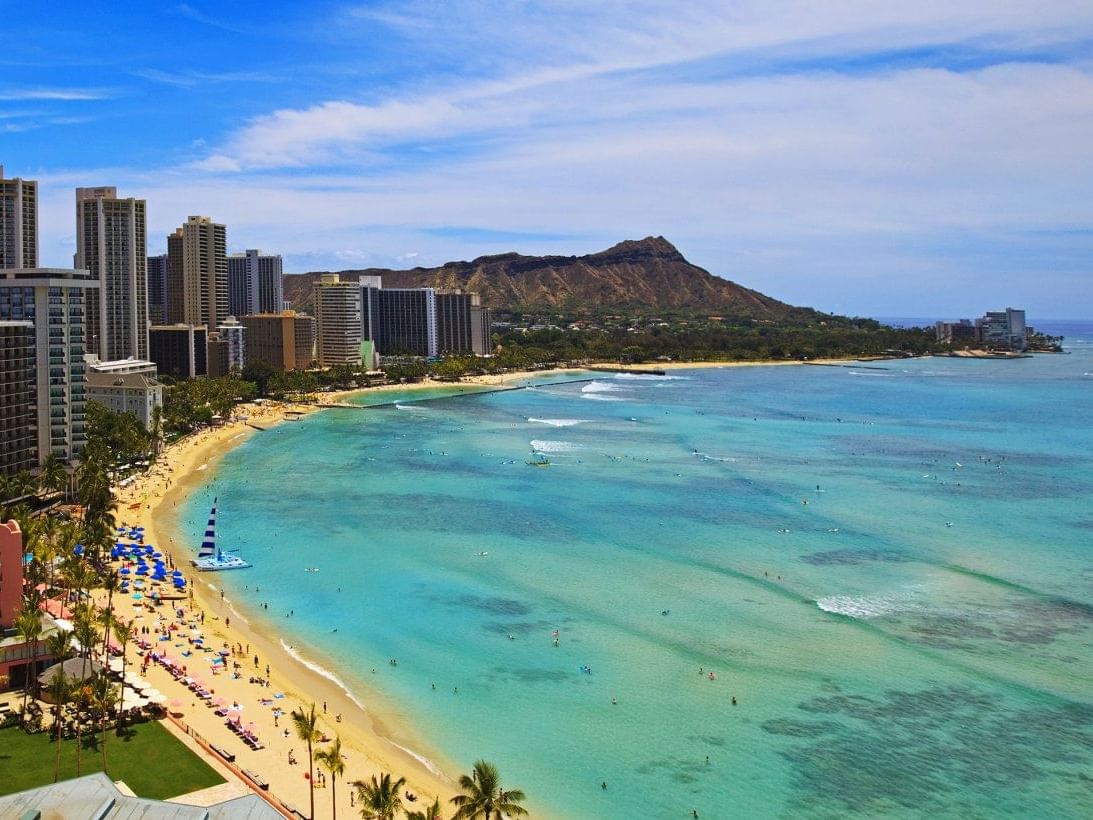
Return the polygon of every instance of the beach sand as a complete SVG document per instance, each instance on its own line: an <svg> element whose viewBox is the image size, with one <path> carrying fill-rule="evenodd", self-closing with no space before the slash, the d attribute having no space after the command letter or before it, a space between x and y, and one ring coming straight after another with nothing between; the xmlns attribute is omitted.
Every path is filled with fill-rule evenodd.
<svg viewBox="0 0 1093 820"><path fill-rule="evenodd" d="M155 469L120 495L116 516L119 523L145 526L145 540L169 555L186 576L193 599L173 603L186 608L186 616L198 619L203 610L205 643L215 651L226 645L245 649L227 659L240 664L241 678L233 679L229 671L214 676L209 662L214 652L181 657L183 639L152 643L188 667L187 673L202 678L219 698L242 705L242 724L251 724L265 748L251 751L216 714L163 668L152 662L145 678L179 706L169 708L182 714L181 720L206 741L236 754L236 766L254 771L269 783L272 795L308 813L307 748L291 731L290 710L315 702L320 716L320 729L326 737L341 736L347 772L336 788L340 813L351 812L349 782L386 771L407 779L405 789L420 796L417 806L439 797L443 805L456 791L453 772L442 772L434 763L431 768L390 741L395 720L364 710L338 684L305 665L285 651L274 626L254 615L258 602L235 602L208 586L215 583L215 573L196 573L189 564L197 545L178 530L177 511L189 492L214 478L217 460L248 437L264 434L243 422L237 421L185 438L163 453ZM171 621L174 610L166 604L154 609L128 597L114 596L115 610L124 619L138 615L135 625L155 626L158 614ZM249 409L249 422L265 430L311 408L270 405ZM331 817L331 792L329 787L315 789L316 817ZM127 652L128 668L140 672L140 660L132 643ZM271 671L269 688L248 682L251 676L265 677L267 663ZM285 694L270 706L260 705L259 698L272 698L277 693ZM409 725L397 734L403 746L411 736ZM368 691L353 692L362 702L369 703ZM288 751L294 751L297 765L288 764ZM273 708L280 708L286 714L276 721Z"/></svg>

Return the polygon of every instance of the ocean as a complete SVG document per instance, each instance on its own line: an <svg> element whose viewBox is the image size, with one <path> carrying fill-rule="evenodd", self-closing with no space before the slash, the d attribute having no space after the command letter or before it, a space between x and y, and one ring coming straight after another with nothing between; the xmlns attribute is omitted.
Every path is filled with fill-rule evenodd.
<svg viewBox="0 0 1093 820"><path fill-rule="evenodd" d="M219 537L254 563L254 569L216 577L252 619L268 618L300 655L332 673L363 703L410 726L396 741L458 774L483 757L499 766L505 786L525 789L534 816L573 818L768 817L1078 817L1093 812L1093 325L1069 323L1067 354L1008 361L917 359L845 367L805 366L675 370L665 377L612 375L483 395L405 394L385 408L325 411L254 436L225 457L212 484L189 498L182 523L196 545L214 494L220 496Z"/></svg>

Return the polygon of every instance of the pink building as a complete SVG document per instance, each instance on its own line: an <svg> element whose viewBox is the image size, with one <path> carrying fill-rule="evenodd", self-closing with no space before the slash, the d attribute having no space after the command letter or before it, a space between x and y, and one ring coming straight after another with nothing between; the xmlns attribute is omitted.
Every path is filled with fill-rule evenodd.
<svg viewBox="0 0 1093 820"><path fill-rule="evenodd" d="M23 565L22 534L18 524L14 519L0 524L0 632L14 626L16 616L21 606L23 589Z"/></svg>
<svg viewBox="0 0 1093 820"><path fill-rule="evenodd" d="M23 584L23 547L22 534L17 522L12 520L0 525L0 691L9 688L21 688L29 673L35 673L45 666L49 656L45 654L44 639L46 633L54 631L56 627L52 620L43 616L43 630L33 665L31 657L33 647L24 642L14 628L15 620L22 606Z"/></svg>

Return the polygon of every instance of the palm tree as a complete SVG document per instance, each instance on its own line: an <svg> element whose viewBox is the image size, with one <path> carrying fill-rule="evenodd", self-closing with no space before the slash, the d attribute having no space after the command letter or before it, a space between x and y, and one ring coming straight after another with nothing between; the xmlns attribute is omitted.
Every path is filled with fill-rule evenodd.
<svg viewBox="0 0 1093 820"><path fill-rule="evenodd" d="M93 679L91 689L91 701L94 708L99 714L102 748L103 771L108 774L106 742L107 714L117 701L117 696L114 692L105 670Z"/></svg>
<svg viewBox="0 0 1093 820"><path fill-rule="evenodd" d="M49 693L55 704L53 731L56 737L56 746L54 782L58 781L59 777L61 750L61 744L63 737L63 733L61 721L61 713L63 705L70 699L74 690L74 681L66 676L61 669L50 682L48 689Z"/></svg>
<svg viewBox="0 0 1093 820"><path fill-rule="evenodd" d="M474 820L481 818L488 820L492 817L523 815L528 813L519 803L526 799L523 790L505 790L501 787L498 771L495 766L483 760L475 761L473 772L471 776L464 775L460 776L459 784L465 793L451 797L451 802L459 808L452 820Z"/></svg>
<svg viewBox="0 0 1093 820"><path fill-rule="evenodd" d="M54 702L54 730L57 742L54 782L58 780L60 761L60 743L62 738L61 721L61 712L63 704L68 700L71 695L72 686L69 680L63 673L63 667L49 684L49 692ZM60 664L67 660L71 652L71 633L58 629L46 637L46 643L47 653L51 656Z"/></svg>
<svg viewBox="0 0 1093 820"><path fill-rule="evenodd" d="M405 809L398 791L406 782L404 777L393 781L390 773L383 773L380 779L373 775L370 782L356 781L352 784L356 789L361 817L367 820L395 820L397 813Z"/></svg>
<svg viewBox="0 0 1093 820"><path fill-rule="evenodd" d="M316 753L319 764L330 774L331 780L332 808L333 820L336 820L336 782L338 777L344 774L345 764L342 755L340 736L336 736L331 746Z"/></svg>
<svg viewBox="0 0 1093 820"><path fill-rule="evenodd" d="M124 682L126 662L126 655L127 645L134 635L134 629L131 623L124 623L115 620L113 624L113 629L115 637L121 647L122 653L121 657L122 663L122 679L117 699L119 706L123 699L125 683ZM119 734L124 722L123 717L124 713L119 709L119 720L118 722Z"/></svg>
<svg viewBox="0 0 1093 820"><path fill-rule="evenodd" d="M52 451L47 455L42 464L38 477L38 485L40 490L48 492L62 492L67 488L68 476L63 463Z"/></svg>
<svg viewBox="0 0 1093 820"><path fill-rule="evenodd" d="M308 777L310 801L310 817L314 819L314 772L313 743L319 740L320 734L317 728L318 719L315 705L313 702L306 712L303 708L291 711L291 716L298 738L307 744L309 763Z"/></svg>
<svg viewBox="0 0 1093 820"><path fill-rule="evenodd" d="M407 813L407 820L442 820L440 813L441 809L439 798L437 798L432 805L427 807L422 811L415 811Z"/></svg>
<svg viewBox="0 0 1093 820"><path fill-rule="evenodd" d="M18 614L15 625L22 640L31 645L30 661L27 668L24 690L23 711L25 715L31 681L36 671L37 644L42 632L41 617L37 609L28 608L24 601L24 607Z"/></svg>

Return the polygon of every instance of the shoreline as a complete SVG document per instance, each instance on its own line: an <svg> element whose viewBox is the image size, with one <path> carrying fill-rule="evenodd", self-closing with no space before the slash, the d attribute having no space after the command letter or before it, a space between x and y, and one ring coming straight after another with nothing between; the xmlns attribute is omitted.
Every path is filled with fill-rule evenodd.
<svg viewBox="0 0 1093 820"><path fill-rule="evenodd" d="M306 747L292 734L284 739L282 730L291 724L288 711L315 702L321 731L330 737L341 736L347 772L337 789L339 811L351 811L349 782L386 771L407 779L405 788L420 795L424 804L439 796L443 806L456 791L454 763L442 760L415 731L408 717L383 709L383 693L363 684L360 692L341 679L321 654L293 645L277 634L275 623L256 612L253 604L230 595L218 598L212 574L195 572L188 562L194 551L180 525L179 506L196 489L214 479L219 459L243 442L286 421L289 415L316 413L318 408L284 406L263 408L246 419L185 438L161 454L160 463L169 465L170 484L150 473L118 497L118 521L145 525L145 540L168 554L189 579L190 605L207 616L202 628L212 644L247 647L240 657L243 678L228 681L224 674L214 683L217 695L245 704L245 722L252 722L266 749L256 752L242 751L236 765L256 771L271 785L270 791L278 800L306 810L309 804L306 771ZM170 698L190 701L181 719L209 742L234 749L233 736L214 713L199 706L188 690L155 664L150 666L146 678ZM286 712L279 726L271 711L248 705L259 694L284 693L279 705ZM316 788L316 817L330 816L330 796L326 789ZM269 665L271 687L256 691L247 674L260 674ZM251 655L260 658L259 669L248 669ZM287 751L294 750L297 765L289 765ZM131 650L130 660L134 669L139 661ZM128 509L139 501L141 510ZM256 418L262 427L250 426Z"/></svg>

